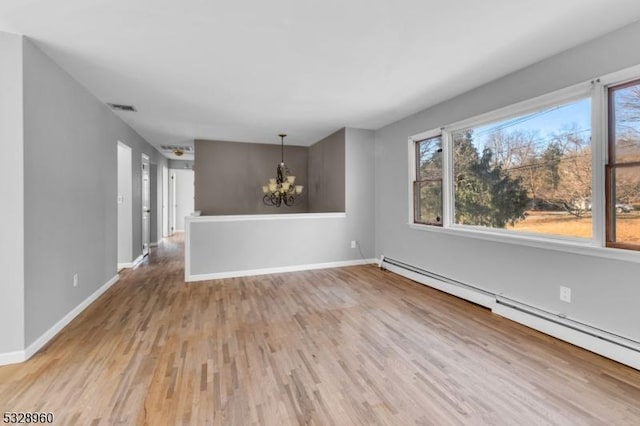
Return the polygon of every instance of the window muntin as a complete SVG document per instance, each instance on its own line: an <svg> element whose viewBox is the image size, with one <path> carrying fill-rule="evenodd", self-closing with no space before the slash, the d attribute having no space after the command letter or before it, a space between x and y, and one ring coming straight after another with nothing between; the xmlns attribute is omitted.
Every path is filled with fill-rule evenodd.
<svg viewBox="0 0 640 426"><path fill-rule="evenodd" d="M593 234L590 208L591 194L591 98L583 98L575 101L551 106L531 113L452 132L453 172L452 176L454 212L452 223L459 225L468 225L558 236L591 239Z"/></svg>
<svg viewBox="0 0 640 426"><path fill-rule="evenodd" d="M414 223L434 225L442 226L443 210L443 196L442 189L443 169L442 146L442 137L439 135L415 142L415 159L416 157L415 171L416 179L413 184L414 206Z"/></svg>
<svg viewBox="0 0 640 426"><path fill-rule="evenodd" d="M609 134L606 195L607 241L608 246L623 248L640 249L640 80L630 82L609 88Z"/></svg>

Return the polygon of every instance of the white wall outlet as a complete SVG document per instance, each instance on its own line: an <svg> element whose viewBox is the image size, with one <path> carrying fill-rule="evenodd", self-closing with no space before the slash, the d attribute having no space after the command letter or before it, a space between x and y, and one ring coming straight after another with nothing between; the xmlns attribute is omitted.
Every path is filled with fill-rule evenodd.
<svg viewBox="0 0 640 426"><path fill-rule="evenodd" d="M357 247L357 242L356 240L352 240L351 243L351 248L354 249Z"/></svg>
<svg viewBox="0 0 640 426"><path fill-rule="evenodd" d="M76 272L73 276L73 287L78 287L78 275Z"/></svg>
<svg viewBox="0 0 640 426"><path fill-rule="evenodd" d="M571 288L564 286L560 286L560 300L569 303L571 303Z"/></svg>

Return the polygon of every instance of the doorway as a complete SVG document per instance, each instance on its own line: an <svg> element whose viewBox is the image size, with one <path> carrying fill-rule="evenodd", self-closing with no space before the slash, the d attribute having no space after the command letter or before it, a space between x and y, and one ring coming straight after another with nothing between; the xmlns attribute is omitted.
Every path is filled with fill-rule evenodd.
<svg viewBox="0 0 640 426"><path fill-rule="evenodd" d="M187 169L172 169L170 172L170 192L169 196L170 200L170 219L171 235L175 232L180 232L185 230L185 217L191 215L194 209L194 174L193 170Z"/></svg>
<svg viewBox="0 0 640 426"><path fill-rule="evenodd" d="M169 172L168 167L163 165L162 174L162 237L167 237L170 235L169 226L169 213L168 209L169 203Z"/></svg>
<svg viewBox="0 0 640 426"><path fill-rule="evenodd" d="M132 184L132 149L118 140L117 145L117 266L118 270L123 268L132 266L133 227Z"/></svg>
<svg viewBox="0 0 640 426"><path fill-rule="evenodd" d="M150 221L151 208L150 191L150 172L149 157L142 153L142 255L146 257L149 253L150 239Z"/></svg>

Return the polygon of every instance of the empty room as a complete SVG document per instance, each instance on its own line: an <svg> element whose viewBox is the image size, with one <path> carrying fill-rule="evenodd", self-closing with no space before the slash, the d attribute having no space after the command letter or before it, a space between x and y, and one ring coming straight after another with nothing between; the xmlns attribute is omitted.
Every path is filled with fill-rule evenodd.
<svg viewBox="0 0 640 426"><path fill-rule="evenodd" d="M628 0L506 1L245 1L3 0L0 4L0 138L3 148L0 219L6 225L0 237L0 409L3 424L122 425L515 425L640 425L640 2Z"/></svg>

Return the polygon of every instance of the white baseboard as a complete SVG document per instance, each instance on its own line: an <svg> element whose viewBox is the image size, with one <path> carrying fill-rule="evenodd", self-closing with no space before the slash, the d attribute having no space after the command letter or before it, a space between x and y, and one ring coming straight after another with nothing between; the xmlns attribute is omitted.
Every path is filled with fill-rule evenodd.
<svg viewBox="0 0 640 426"><path fill-rule="evenodd" d="M556 322L520 311L501 304L496 304L492 310L496 314L551 336L634 368L640 371L640 358L638 349L634 350L613 342L587 333L573 327ZM632 346L640 346L629 342L625 342L626 345ZM608 339L616 339L609 335Z"/></svg>
<svg viewBox="0 0 640 426"><path fill-rule="evenodd" d="M225 272L205 274L188 275L185 280L189 282L218 279L241 277L280 273L292 272L308 270L332 268L369 264L374 264L378 262L378 259L369 259L363 260L353 260L311 264L297 265L278 267L258 269Z"/></svg>
<svg viewBox="0 0 640 426"><path fill-rule="evenodd" d="M159 242L152 242L148 245L151 247L157 247L159 244Z"/></svg>
<svg viewBox="0 0 640 426"><path fill-rule="evenodd" d="M35 341L28 346L25 350L12 352L3 354L0 354L0 365L12 364L26 361L45 345L63 329L68 324L119 280L119 275L116 275L73 309Z"/></svg>
<svg viewBox="0 0 640 426"><path fill-rule="evenodd" d="M496 302L495 296L488 294L484 294L478 291L455 285L416 273L400 267L390 264L384 264L384 269L388 270L399 275L417 282L474 303L492 309ZM381 260L375 259L375 263L382 264Z"/></svg>
<svg viewBox="0 0 640 426"><path fill-rule="evenodd" d="M132 269L135 268L143 261L144 257L145 256L141 255L132 262L124 263L118 263L117 265L117 269L119 270L124 268L128 268Z"/></svg>
<svg viewBox="0 0 640 426"><path fill-rule="evenodd" d="M0 353L0 366L14 364L22 362L25 360L25 350L16 351L3 353Z"/></svg>
<svg viewBox="0 0 640 426"><path fill-rule="evenodd" d="M495 295L485 294L419 274L403 268L387 263L383 267L392 272L433 288L486 307L496 314L551 336L636 369L640 371L640 343L572 321L557 317L552 317L547 313L534 314L497 302ZM379 261L381 265L384 258Z"/></svg>

